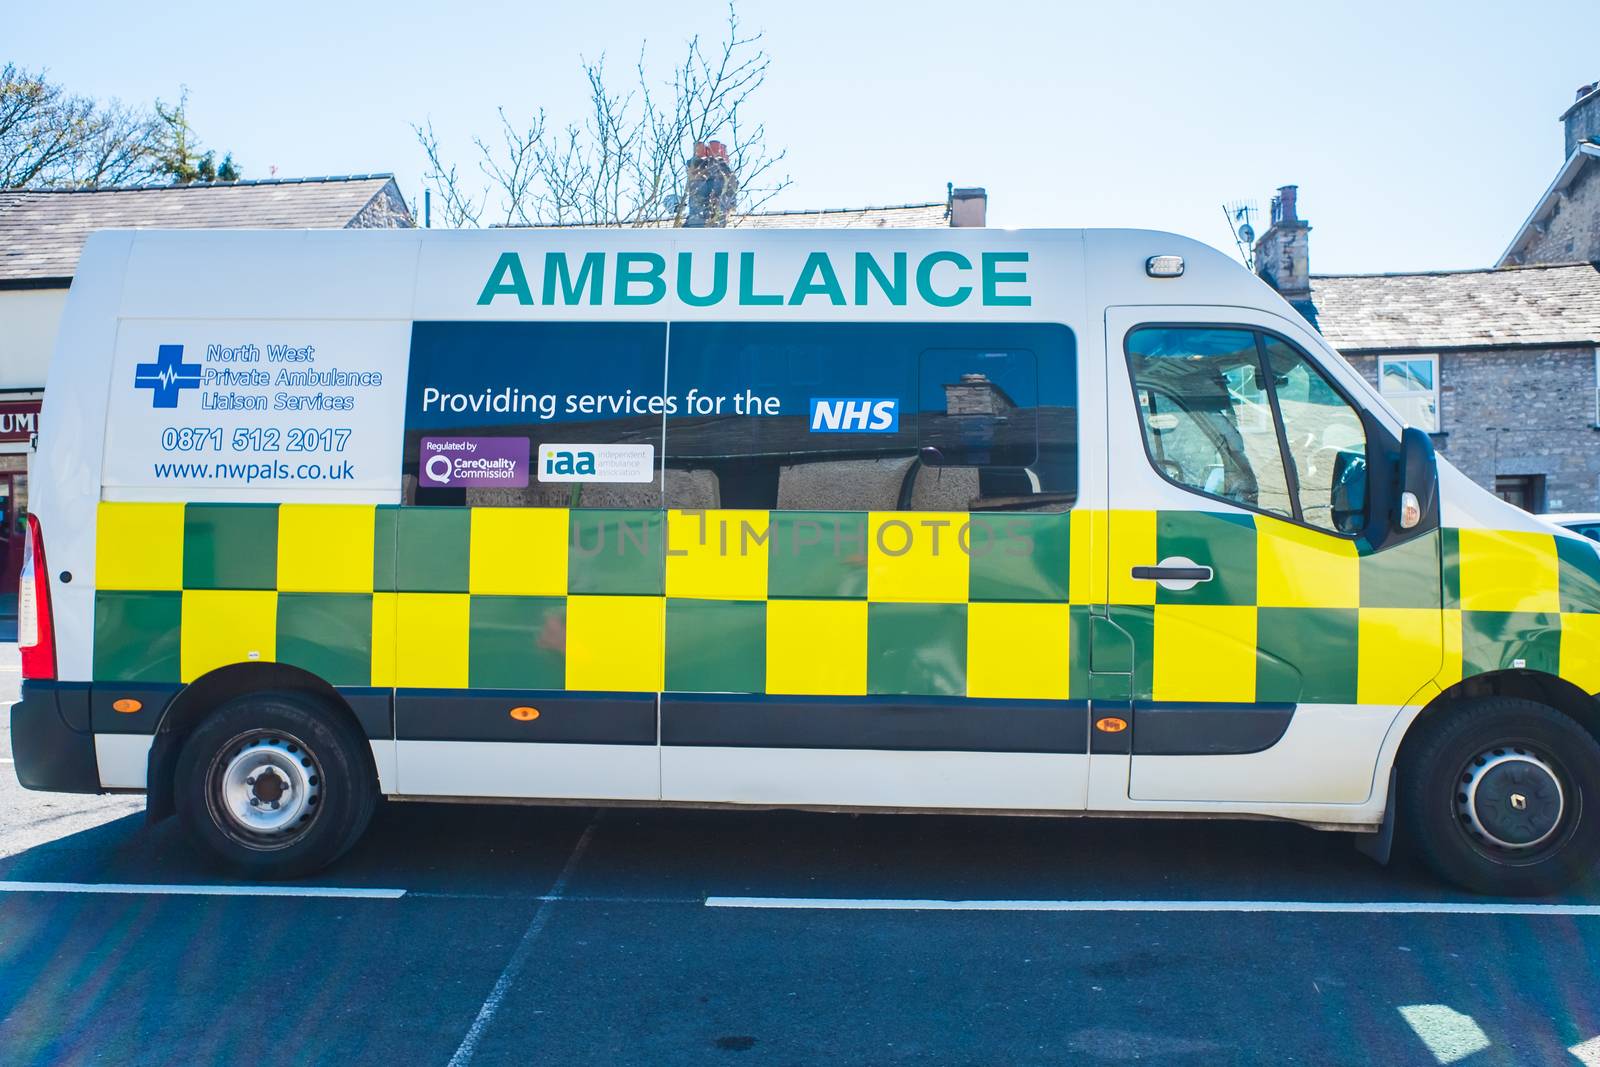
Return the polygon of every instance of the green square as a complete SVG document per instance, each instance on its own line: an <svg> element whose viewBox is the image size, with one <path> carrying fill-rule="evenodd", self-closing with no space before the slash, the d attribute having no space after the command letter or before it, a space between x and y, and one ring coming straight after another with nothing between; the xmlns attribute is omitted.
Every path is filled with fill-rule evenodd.
<svg viewBox="0 0 1600 1067"><path fill-rule="evenodd" d="M470 509L462 507L407 507L397 510L395 537L395 589L407 592L468 592L470 549ZM375 558L375 573L379 564Z"/></svg>
<svg viewBox="0 0 1600 1067"><path fill-rule="evenodd" d="M96 682L146 682L175 683L180 680L182 597L180 592L141 592L97 591L95 595L93 677Z"/></svg>
<svg viewBox="0 0 1600 1067"><path fill-rule="evenodd" d="M1157 603L1241 605L1253 605L1256 601L1256 538L1254 521L1251 516L1219 513L1162 511L1157 514L1157 561L1180 556L1213 569L1213 578L1183 592L1157 587Z"/></svg>
<svg viewBox="0 0 1600 1067"><path fill-rule="evenodd" d="M867 596L867 515L857 512L773 511L769 522L768 595L774 598L836 598L861 599Z"/></svg>
<svg viewBox="0 0 1600 1067"><path fill-rule="evenodd" d="M1291 608L1258 608L1257 622L1256 700L1265 703L1356 703L1357 695L1359 613L1357 609Z"/></svg>
<svg viewBox="0 0 1600 1067"><path fill-rule="evenodd" d="M1096 622L1094 608L1087 605L1071 605L1069 609L1069 698L1075 700L1088 699L1092 695L1091 687L1095 680L1091 671L1091 652L1094 628L1109 628L1109 622L1102 618ZM1127 679L1125 675L1116 675L1115 680L1123 694L1127 692Z"/></svg>
<svg viewBox="0 0 1600 1067"><path fill-rule="evenodd" d="M334 686L367 686L371 684L372 634L372 598L370 594L286 593L278 595L276 652L278 661L303 668Z"/></svg>
<svg viewBox="0 0 1600 1067"><path fill-rule="evenodd" d="M183 586L192 589L274 589L276 582L278 516L276 504L188 504L184 512Z"/></svg>
<svg viewBox="0 0 1600 1067"><path fill-rule="evenodd" d="M569 567L568 592L572 594L662 595L664 591L665 549L665 516L661 510L573 509L569 514Z"/></svg>
<svg viewBox="0 0 1600 1067"><path fill-rule="evenodd" d="M1516 612L1463 611L1463 675L1468 676L1505 669L1522 669L1559 677L1560 628L1558 616L1550 613Z"/></svg>
<svg viewBox="0 0 1600 1067"><path fill-rule="evenodd" d="M1100 635L1107 632L1101 623L1095 623L1094 663L1098 666L1110 665L1119 669L1128 666L1132 667L1131 695L1134 700L1152 700L1153 687L1154 637L1154 607L1147 605L1110 605L1108 614L1113 633L1120 631L1127 635L1120 652L1114 647L1107 649L1106 655L1101 655ZM1131 654L1132 664L1124 663Z"/></svg>
<svg viewBox="0 0 1600 1067"><path fill-rule="evenodd" d="M1447 609L1453 609L1461 607L1459 530L1455 528L1444 527L1440 529L1441 561L1441 580L1443 607Z"/></svg>
<svg viewBox="0 0 1600 1067"><path fill-rule="evenodd" d="M475 596L470 601L468 685L477 688L560 690L565 688L566 605L563 597Z"/></svg>
<svg viewBox="0 0 1600 1067"><path fill-rule="evenodd" d="M966 685L967 620L965 604L920 604L874 603L868 605L868 692L874 694L964 696Z"/></svg>
<svg viewBox="0 0 1600 1067"><path fill-rule="evenodd" d="M1559 565L1559 606L1563 613L1600 613L1600 548L1590 539L1556 535L1555 540Z"/></svg>
<svg viewBox="0 0 1600 1067"><path fill-rule="evenodd" d="M1438 533L1432 533L1359 557L1360 606L1374 608L1439 608L1441 595L1440 540Z"/></svg>
<svg viewBox="0 0 1600 1067"><path fill-rule="evenodd" d="M760 601L729 601L686 599L668 599L666 609L665 686L667 691L705 693L762 693L765 687L766 605Z"/></svg>
<svg viewBox="0 0 1600 1067"><path fill-rule="evenodd" d="M375 509L373 590L377 592L396 592L397 534L399 507L386 504Z"/></svg>
<svg viewBox="0 0 1600 1067"><path fill-rule="evenodd" d="M1019 514L975 514L970 517L967 537L970 560L969 599L990 601L1037 601L1064 602L1068 600L1070 556L1070 512Z"/></svg>

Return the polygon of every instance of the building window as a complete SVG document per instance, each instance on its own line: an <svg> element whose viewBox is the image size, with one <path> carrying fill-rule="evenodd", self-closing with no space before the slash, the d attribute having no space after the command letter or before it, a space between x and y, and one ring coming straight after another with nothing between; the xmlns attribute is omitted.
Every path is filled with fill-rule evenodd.
<svg viewBox="0 0 1600 1067"><path fill-rule="evenodd" d="M1546 479L1544 475L1496 475L1494 489L1499 497L1531 513L1541 513L1545 507L1545 497Z"/></svg>
<svg viewBox="0 0 1600 1067"><path fill-rule="evenodd" d="M1379 361L1380 392L1408 424L1432 433L1440 432L1439 410L1438 357L1434 355L1414 355L1402 357L1382 357Z"/></svg>

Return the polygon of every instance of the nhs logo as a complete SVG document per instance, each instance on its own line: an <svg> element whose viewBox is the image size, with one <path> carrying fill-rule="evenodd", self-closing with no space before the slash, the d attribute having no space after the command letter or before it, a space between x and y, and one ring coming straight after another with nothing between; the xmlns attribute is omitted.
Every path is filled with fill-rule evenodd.
<svg viewBox="0 0 1600 1067"><path fill-rule="evenodd" d="M811 398L809 431L831 433L892 433L898 431L898 401L894 399Z"/></svg>

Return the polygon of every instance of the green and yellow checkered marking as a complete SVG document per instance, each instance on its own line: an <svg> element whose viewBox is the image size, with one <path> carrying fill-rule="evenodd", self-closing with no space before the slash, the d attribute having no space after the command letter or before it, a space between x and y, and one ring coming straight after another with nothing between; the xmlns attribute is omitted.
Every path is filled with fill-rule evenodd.
<svg viewBox="0 0 1600 1067"><path fill-rule="evenodd" d="M1364 545L1263 516L1190 512L997 513L716 511L106 503L99 508L94 670L96 680L186 682L226 664L256 660L296 664L336 685L605 691L1070 698L1091 696L1088 651L1091 609L1134 638L1134 698L1161 701L1405 704L1427 686L1510 667L1558 674L1590 692L1600 690L1600 556L1586 544L1539 533L1446 529L1373 554ZM1213 566L1217 578L1181 592L1131 578L1131 568L1177 555Z"/></svg>

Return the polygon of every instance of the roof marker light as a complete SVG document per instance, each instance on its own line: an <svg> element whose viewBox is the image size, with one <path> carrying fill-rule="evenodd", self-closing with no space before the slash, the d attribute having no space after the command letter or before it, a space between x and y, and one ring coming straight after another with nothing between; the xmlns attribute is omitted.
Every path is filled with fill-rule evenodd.
<svg viewBox="0 0 1600 1067"><path fill-rule="evenodd" d="M1156 255L1148 258L1145 267L1147 275L1154 278L1170 278L1179 277L1184 274L1185 266L1183 258L1177 255Z"/></svg>

